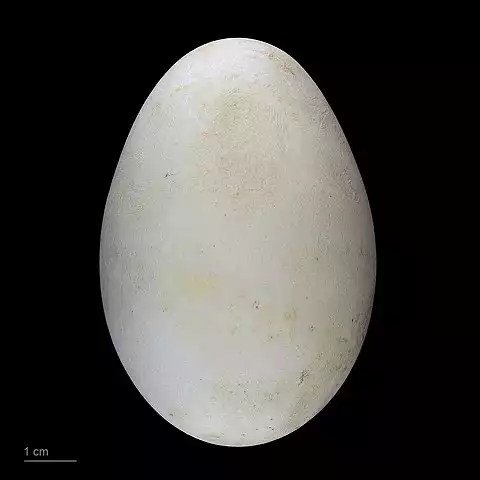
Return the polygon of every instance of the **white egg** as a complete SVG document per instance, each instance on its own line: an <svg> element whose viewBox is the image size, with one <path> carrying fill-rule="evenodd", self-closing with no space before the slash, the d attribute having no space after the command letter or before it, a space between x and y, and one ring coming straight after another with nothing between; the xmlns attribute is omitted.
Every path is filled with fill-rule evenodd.
<svg viewBox="0 0 480 480"><path fill-rule="evenodd" d="M305 424L329 402L346 378L359 353L370 319L375 283L376 259L373 223L365 189L351 151L337 119L316 84L296 61L275 46L249 39L225 39L201 46L180 59L160 80L141 109L127 139L112 182L105 209L101 237L100 260L101 291L108 328L120 360L139 392L163 418L189 435L214 444L240 446L261 444L283 437Z"/></svg>

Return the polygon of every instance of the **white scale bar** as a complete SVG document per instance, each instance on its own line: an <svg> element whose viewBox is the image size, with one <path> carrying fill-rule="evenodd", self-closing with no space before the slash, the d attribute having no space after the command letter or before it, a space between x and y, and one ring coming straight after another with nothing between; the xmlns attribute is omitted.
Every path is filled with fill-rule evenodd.
<svg viewBox="0 0 480 480"><path fill-rule="evenodd" d="M24 460L24 463L74 463L78 461L76 460L61 460L43 459L33 459L29 460Z"/></svg>

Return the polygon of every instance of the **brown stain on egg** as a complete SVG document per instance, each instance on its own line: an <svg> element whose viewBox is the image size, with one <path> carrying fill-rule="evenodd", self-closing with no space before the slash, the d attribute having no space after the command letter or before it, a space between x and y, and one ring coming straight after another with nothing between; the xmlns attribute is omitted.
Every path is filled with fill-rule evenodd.
<svg viewBox="0 0 480 480"><path fill-rule="evenodd" d="M321 373L326 373L327 363L322 368L321 363L317 357L309 366L301 371L297 383L297 387L298 391L289 409L287 419L283 426L284 429L288 430L297 428L312 417L310 406L318 404L319 398L322 397L324 391L323 382L324 375ZM321 370L314 370L319 367Z"/></svg>
<svg viewBox="0 0 480 480"><path fill-rule="evenodd" d="M338 385L342 383L350 367L354 362L359 349L355 346L348 347L348 343L341 341L340 344L344 350L341 352L327 350L319 352L300 372L298 376L296 385L297 391L289 409L289 413L286 421L283 427L286 429L295 429L316 414L323 407L319 406L316 412L312 416L310 405L319 405L319 398L325 398L327 386L333 384Z"/></svg>
<svg viewBox="0 0 480 480"><path fill-rule="evenodd" d="M212 398L214 398L216 403L220 404L230 415L239 416L250 415L252 411L257 409L258 405L255 399L256 396L251 384L249 381L228 381L224 379L220 379L213 384L212 389Z"/></svg>
<svg viewBox="0 0 480 480"><path fill-rule="evenodd" d="M278 400L280 397L280 391L274 391L272 392L266 392L264 395L264 399L268 402L278 401Z"/></svg>
<svg viewBox="0 0 480 480"><path fill-rule="evenodd" d="M261 303L260 300L254 300L252 304L253 324L253 330L259 337L262 337L264 342L272 345L285 344L289 344L294 340L297 324L297 312L295 308L289 309L282 314L275 306L267 303Z"/></svg>
<svg viewBox="0 0 480 480"><path fill-rule="evenodd" d="M283 311L278 309L277 306L266 303L261 303L260 300L254 300L251 305L253 322L252 325L252 331L256 334L258 338L263 338L262 342L273 346L284 345L289 345L295 340L298 329L298 317L297 308L290 308Z"/></svg>
<svg viewBox="0 0 480 480"><path fill-rule="evenodd" d="M217 199L220 194L233 207L238 207L250 213L256 211L257 207L273 207L282 174L278 159L284 140L281 135L273 145L267 140L282 130L278 125L284 123L279 112L262 97L261 92L252 87L241 88L231 87L224 89L214 96L209 105L210 116L204 121L204 126L197 139L192 140L192 146L197 157L194 189L206 193L214 193ZM271 129L271 134L265 131Z"/></svg>
<svg viewBox="0 0 480 480"><path fill-rule="evenodd" d="M278 54L271 52L266 55L268 59L275 63L282 71L291 75L294 77L296 76L295 70L293 64L285 59L281 58Z"/></svg>
<svg viewBox="0 0 480 480"><path fill-rule="evenodd" d="M347 198L357 203L361 202L361 198L357 188L354 186L351 175L350 176L351 170L348 166L340 172L336 173L334 177L336 181L338 186L341 190L345 196Z"/></svg>
<svg viewBox="0 0 480 480"><path fill-rule="evenodd" d="M298 385L300 385L304 383L308 378L310 374L310 373L308 369L303 369L299 377L298 381Z"/></svg>
<svg viewBox="0 0 480 480"><path fill-rule="evenodd" d="M181 85L177 85L174 89L174 92L179 92L184 91L188 89L193 85L191 84L179 84Z"/></svg>
<svg viewBox="0 0 480 480"><path fill-rule="evenodd" d="M208 442L216 443L218 441L222 438L224 434L222 433L211 433L207 434L203 434L200 438L205 441Z"/></svg>
<svg viewBox="0 0 480 480"><path fill-rule="evenodd" d="M297 312L295 308L293 308L284 313L284 319L288 333L288 334L290 341L293 341L295 335L297 320Z"/></svg>

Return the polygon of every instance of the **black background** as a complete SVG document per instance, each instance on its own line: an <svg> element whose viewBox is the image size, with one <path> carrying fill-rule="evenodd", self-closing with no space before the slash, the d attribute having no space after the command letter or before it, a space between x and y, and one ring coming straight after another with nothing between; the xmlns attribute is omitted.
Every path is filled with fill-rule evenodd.
<svg viewBox="0 0 480 480"><path fill-rule="evenodd" d="M438 203L446 200L432 184L435 171L449 158L456 118L474 118L464 94L476 68L470 65L425 63L424 59L408 63L391 63L380 57L375 64L358 57L337 64L322 56L319 42L242 31L182 38L160 37L146 47L133 39L121 39L112 32L89 40L88 31L64 45L58 36L30 53L28 60L31 73L30 93L33 104L25 108L25 126L34 132L31 142L39 152L30 170L32 212L27 247L31 273L27 286L32 293L26 306L28 331L24 365L23 448L48 448L50 458L78 458L77 465L49 465L71 479L74 471L104 472L107 478L127 478L132 471L137 479L165 474L186 475L194 472L220 476L259 464L270 473L335 470L338 477L352 469L360 473L378 471L385 479L403 465L438 465L444 443L453 441L448 432L449 412L433 393L439 376L434 367L437 339L431 328L433 319L421 300L426 294L427 273L425 253L432 250L428 234ZM271 444L237 449L213 446L189 437L164 421L141 397L123 369L111 343L103 313L99 286L98 255L103 210L116 164L137 113L156 83L179 58L204 43L227 36L250 37L265 41L285 50L305 68L324 94L344 130L365 183L374 219L378 258L377 285L371 322L361 354L343 387L323 411L299 430ZM44 466L24 465L32 472Z"/></svg>

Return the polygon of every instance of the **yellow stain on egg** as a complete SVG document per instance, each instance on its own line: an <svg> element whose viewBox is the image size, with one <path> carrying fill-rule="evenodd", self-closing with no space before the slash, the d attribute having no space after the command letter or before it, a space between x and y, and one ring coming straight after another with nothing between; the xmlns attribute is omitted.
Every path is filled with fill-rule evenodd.
<svg viewBox="0 0 480 480"><path fill-rule="evenodd" d="M193 274L183 275L179 278L179 291L190 299L201 299L211 295L218 289L218 279L216 275L212 274Z"/></svg>

